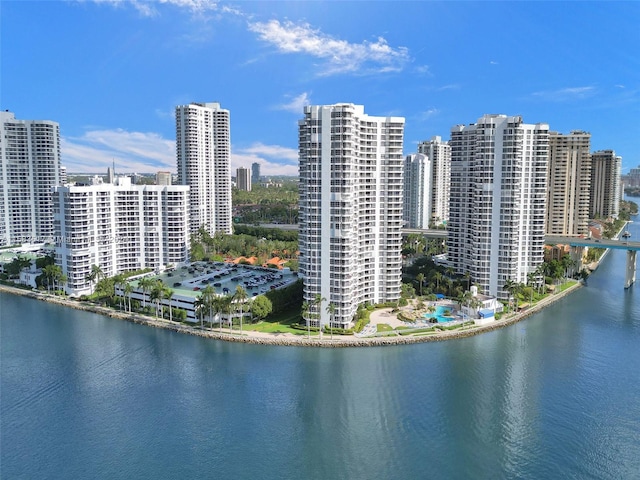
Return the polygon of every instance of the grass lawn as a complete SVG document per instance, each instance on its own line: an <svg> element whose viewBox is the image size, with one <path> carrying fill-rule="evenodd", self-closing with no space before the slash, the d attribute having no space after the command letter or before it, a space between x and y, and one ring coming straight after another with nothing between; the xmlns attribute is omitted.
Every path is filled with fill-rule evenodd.
<svg viewBox="0 0 640 480"><path fill-rule="evenodd" d="M393 329L390 325L386 324L377 324L377 331L378 333L382 332L386 332L393 331Z"/></svg>
<svg viewBox="0 0 640 480"><path fill-rule="evenodd" d="M291 328L291 324L300 322L301 318L300 311L296 310L290 310L274 316L255 324L246 324L243 328L244 330L269 333L290 333L298 335L307 335L307 331ZM312 336L317 336L318 332L311 332Z"/></svg>
<svg viewBox="0 0 640 480"><path fill-rule="evenodd" d="M561 292L576 284L577 282L577 280L570 280L566 282L557 286L557 291L560 292Z"/></svg>

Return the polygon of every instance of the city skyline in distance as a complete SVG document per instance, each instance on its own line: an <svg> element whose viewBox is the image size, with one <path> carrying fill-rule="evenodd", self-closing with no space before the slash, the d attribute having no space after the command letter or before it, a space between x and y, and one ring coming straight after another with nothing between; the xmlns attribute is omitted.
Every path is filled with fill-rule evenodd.
<svg viewBox="0 0 640 480"><path fill-rule="evenodd" d="M231 172L259 161L262 175L298 175L297 121L303 117L303 106L346 102L364 105L369 115L406 117L404 154L416 153L418 143L437 135L448 141L452 125L467 124L488 113L519 115L528 123L547 122L553 131L587 130L592 134L591 150L613 149L623 158L622 173L640 164L640 125L639 37L635 31L640 17L640 3L566 3L384 2L313 2L216 3L203 0L169 0L165 2L90 0L81 2L2 2L2 110L8 109L19 119L51 120L60 123L62 163L70 173L104 171L115 162L117 173L176 171L174 108L190 102L219 102L231 112Z"/></svg>

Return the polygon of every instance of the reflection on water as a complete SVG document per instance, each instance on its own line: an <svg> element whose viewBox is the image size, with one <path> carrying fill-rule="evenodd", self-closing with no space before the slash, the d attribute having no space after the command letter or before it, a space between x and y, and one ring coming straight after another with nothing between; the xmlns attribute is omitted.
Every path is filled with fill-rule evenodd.
<svg viewBox="0 0 640 480"><path fill-rule="evenodd" d="M352 349L312 349L230 344L153 329L18 297L0 294L1 460L3 478L291 478L558 478L634 478L640 465L640 385L640 306L636 286L623 290L625 251L614 251L580 291L520 323L501 330L461 340L405 346ZM639 237L638 222L629 228Z"/></svg>

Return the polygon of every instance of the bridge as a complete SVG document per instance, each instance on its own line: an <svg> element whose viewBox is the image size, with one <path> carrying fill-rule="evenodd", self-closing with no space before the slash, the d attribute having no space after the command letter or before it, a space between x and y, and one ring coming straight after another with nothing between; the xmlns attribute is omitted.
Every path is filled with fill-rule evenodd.
<svg viewBox="0 0 640 480"><path fill-rule="evenodd" d="M549 245L554 245L559 244L564 245L568 245L575 248L585 247L627 250L627 260L625 284L625 288L629 288L635 281L636 277L636 261L637 253L640 249L640 241L631 241L625 238L617 239L600 239L550 235L545 235L545 243ZM418 229L402 228L403 235L414 234L421 234L429 238L447 238L447 231L439 229Z"/></svg>
<svg viewBox="0 0 640 480"><path fill-rule="evenodd" d="M574 247L609 248L614 249L627 250L627 260L626 269L625 288L629 288L635 281L636 277L636 261L637 253L640 249L640 241L631 241L625 238L617 239L600 239L546 235L545 242L550 245L558 244L567 245Z"/></svg>

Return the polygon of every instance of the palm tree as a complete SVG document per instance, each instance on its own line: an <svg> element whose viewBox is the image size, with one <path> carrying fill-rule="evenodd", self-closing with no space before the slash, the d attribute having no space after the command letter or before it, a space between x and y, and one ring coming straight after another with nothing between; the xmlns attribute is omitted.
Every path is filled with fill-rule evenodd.
<svg viewBox="0 0 640 480"><path fill-rule="evenodd" d="M151 291L151 289L153 285L153 280L149 277L143 277L138 281L138 285L141 290L142 290L143 294L143 306L142 304L143 310L146 306L146 294Z"/></svg>
<svg viewBox="0 0 640 480"><path fill-rule="evenodd" d="M88 279L92 285L92 291L94 287L94 282L97 284L101 279L105 278L105 276L104 272L99 265L96 264L91 267L91 271L90 272L86 277L87 281Z"/></svg>
<svg viewBox="0 0 640 480"><path fill-rule="evenodd" d="M129 283L125 283L124 289L124 293L128 299L128 312L131 313L131 295L133 291L133 286Z"/></svg>
<svg viewBox="0 0 640 480"><path fill-rule="evenodd" d="M203 322L204 312L206 308L205 300L204 299L202 293L196 297L194 304L194 312L196 316L196 318L199 314L200 318L201 329L203 329Z"/></svg>
<svg viewBox="0 0 640 480"><path fill-rule="evenodd" d="M239 305L240 315L240 333L242 333L242 328L244 309L244 305L248 297L246 290L242 286L238 285L236 288L236 291L233 297Z"/></svg>
<svg viewBox="0 0 640 480"><path fill-rule="evenodd" d="M213 313L214 305L216 297L215 289L210 285L208 285L202 290L201 295L203 306L204 312L206 312L209 319L210 327L213 330Z"/></svg>
<svg viewBox="0 0 640 480"><path fill-rule="evenodd" d="M416 277L419 287L420 296L422 296L422 292L423 284L425 277L426 276L422 273L419 273Z"/></svg>
<svg viewBox="0 0 640 480"><path fill-rule="evenodd" d="M437 271L436 272L434 275L434 277L436 281L436 290L439 290L439 283L443 278L443 276L441 272Z"/></svg>
<svg viewBox="0 0 640 480"><path fill-rule="evenodd" d="M164 284L159 280L154 283L150 293L150 300L156 302L156 318L157 320L160 310L160 303L164 296Z"/></svg>
<svg viewBox="0 0 640 480"><path fill-rule="evenodd" d="M316 294L312 303L312 307L314 311L314 315L316 316L317 320L317 325L321 336L322 325L321 318L321 306L322 302L326 301L326 298L322 297L321 294Z"/></svg>
<svg viewBox="0 0 640 480"><path fill-rule="evenodd" d="M220 307L222 313L227 314L229 320L229 324L230 332L232 331L233 316L232 315L232 303L233 299L231 295L226 295L228 296L221 297L220 301L221 303Z"/></svg>
<svg viewBox="0 0 640 480"><path fill-rule="evenodd" d="M68 276L64 274L61 274L59 280L60 283L62 287L62 292L63 296L65 292L64 289L64 284L66 284L68 280Z"/></svg>
<svg viewBox="0 0 640 480"><path fill-rule="evenodd" d="M47 283L47 290L50 294L50 289L52 282L54 285L56 277L62 276L62 272L60 267L52 264L46 266L42 269L42 273L44 276ZM55 284L54 289L55 291Z"/></svg>
<svg viewBox="0 0 640 480"><path fill-rule="evenodd" d="M336 308L335 304L331 302L329 302L326 308L326 312L328 313L329 317L329 322L331 339L333 339L333 316L335 312Z"/></svg>
<svg viewBox="0 0 640 480"><path fill-rule="evenodd" d="M113 277L114 287L114 294L116 288L122 289L125 283L125 278L123 274L118 274ZM122 311L123 296L118 294L118 299L119 307Z"/></svg>
<svg viewBox="0 0 640 480"><path fill-rule="evenodd" d="M172 311L171 300L174 294L174 290L167 286L164 286L163 292L164 294L164 298L168 300L170 319L168 320L172 321Z"/></svg>
<svg viewBox="0 0 640 480"><path fill-rule="evenodd" d="M503 290L509 293L509 303L512 296L513 296L517 289L517 284L512 279L508 278L504 282L503 286Z"/></svg>
<svg viewBox="0 0 640 480"><path fill-rule="evenodd" d="M306 321L308 329L308 336L310 339L310 320L309 318L311 306L309 302L305 301L302 304L302 317L306 319Z"/></svg>

